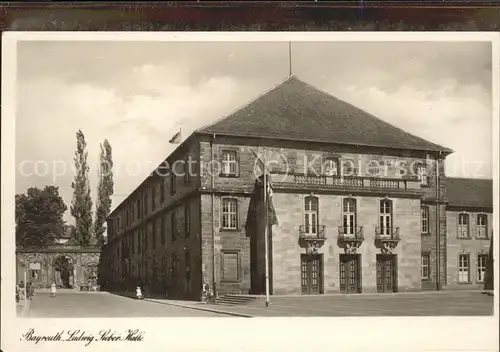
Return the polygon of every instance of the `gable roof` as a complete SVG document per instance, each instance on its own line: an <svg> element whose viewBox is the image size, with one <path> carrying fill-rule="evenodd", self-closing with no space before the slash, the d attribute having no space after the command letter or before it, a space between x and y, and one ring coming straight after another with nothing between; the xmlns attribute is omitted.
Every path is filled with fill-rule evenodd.
<svg viewBox="0 0 500 352"><path fill-rule="evenodd" d="M460 178L447 178L447 190L448 206L453 207L464 207L493 208L493 183L492 179L482 179Z"/></svg>
<svg viewBox="0 0 500 352"><path fill-rule="evenodd" d="M211 125L197 130L198 133L217 134L232 136L266 138L367 146L430 151L440 151L447 154L452 153L452 150L410 134L348 103L338 99L300 80L294 76L290 76L283 82L237 111Z"/></svg>

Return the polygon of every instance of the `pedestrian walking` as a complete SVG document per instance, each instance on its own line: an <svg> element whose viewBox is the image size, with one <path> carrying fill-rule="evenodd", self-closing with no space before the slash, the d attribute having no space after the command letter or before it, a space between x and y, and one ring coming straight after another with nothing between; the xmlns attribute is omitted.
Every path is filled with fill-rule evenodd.
<svg viewBox="0 0 500 352"><path fill-rule="evenodd" d="M20 281L19 288L19 295L21 300L23 300L25 297L25 288L24 281Z"/></svg>
<svg viewBox="0 0 500 352"><path fill-rule="evenodd" d="M142 300L143 298L143 296L141 288L138 286L137 285L136 291L136 295L137 299Z"/></svg>
<svg viewBox="0 0 500 352"><path fill-rule="evenodd" d="M56 285L54 281L51 286L51 297L55 297L57 289L56 290Z"/></svg>
<svg viewBox="0 0 500 352"><path fill-rule="evenodd" d="M27 297L30 301L32 298L33 294L32 290L33 291L32 285L30 281L29 280L26 284L26 291Z"/></svg>

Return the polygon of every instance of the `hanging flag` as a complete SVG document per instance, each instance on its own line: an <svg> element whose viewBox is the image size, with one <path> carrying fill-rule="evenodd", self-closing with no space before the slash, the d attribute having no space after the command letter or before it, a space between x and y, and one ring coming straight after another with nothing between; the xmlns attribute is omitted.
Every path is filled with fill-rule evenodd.
<svg viewBox="0 0 500 352"><path fill-rule="evenodd" d="M179 144L181 141L181 131L177 132L169 141L169 143L174 144Z"/></svg>
<svg viewBox="0 0 500 352"><path fill-rule="evenodd" d="M253 149L251 149L251 150L255 157L262 173L264 173L264 170L266 170L266 167L264 163L261 159Z"/></svg>
<svg viewBox="0 0 500 352"><path fill-rule="evenodd" d="M258 183L261 190L264 182L264 174L266 175L265 180L266 178L266 199L268 204L264 207L267 208L268 214L267 213L268 219L268 223L271 225L277 225L278 223L277 217L275 211L272 198L274 189L273 185L272 185L270 173L269 173L265 164L260 157L256 153L252 148L252 152L256 158L257 162L261 169L262 174L257 180L256 186Z"/></svg>

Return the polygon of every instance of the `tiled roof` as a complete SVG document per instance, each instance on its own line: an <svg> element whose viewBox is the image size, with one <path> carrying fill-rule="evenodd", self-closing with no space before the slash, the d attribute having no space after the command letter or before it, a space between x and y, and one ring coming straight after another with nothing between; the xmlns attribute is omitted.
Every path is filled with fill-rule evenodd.
<svg viewBox="0 0 500 352"><path fill-rule="evenodd" d="M452 178L447 178L447 197L449 202L448 205L452 207L468 207L491 208L493 207L493 181L489 179Z"/></svg>
<svg viewBox="0 0 500 352"><path fill-rule="evenodd" d="M199 129L197 133L217 134L233 136L271 138L276 139L310 141L343 144L417 150L451 152L448 148L438 145L408 133L348 103L338 99L300 80L293 75L279 85L232 114L206 127Z"/></svg>

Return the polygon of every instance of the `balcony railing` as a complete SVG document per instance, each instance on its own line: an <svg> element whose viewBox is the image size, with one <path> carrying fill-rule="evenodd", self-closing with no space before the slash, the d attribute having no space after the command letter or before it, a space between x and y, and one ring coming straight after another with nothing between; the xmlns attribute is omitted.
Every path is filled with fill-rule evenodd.
<svg viewBox="0 0 500 352"><path fill-rule="evenodd" d="M350 227L346 227L340 226L338 229L339 240L342 241L364 241L363 228L362 226Z"/></svg>
<svg viewBox="0 0 500 352"><path fill-rule="evenodd" d="M419 191L421 187L420 181L416 179L384 178L374 177L350 176L336 176L314 175L287 173L273 173L272 176L273 183L277 185L302 187L311 186L329 188L346 188L369 189L385 190L414 191Z"/></svg>
<svg viewBox="0 0 500 352"><path fill-rule="evenodd" d="M325 240L325 226L323 225L301 225L299 228L299 235L301 240L315 240L313 241L321 240Z"/></svg>
<svg viewBox="0 0 500 352"><path fill-rule="evenodd" d="M381 241L396 241L394 242L400 241L400 234L399 227L376 227L375 239Z"/></svg>

